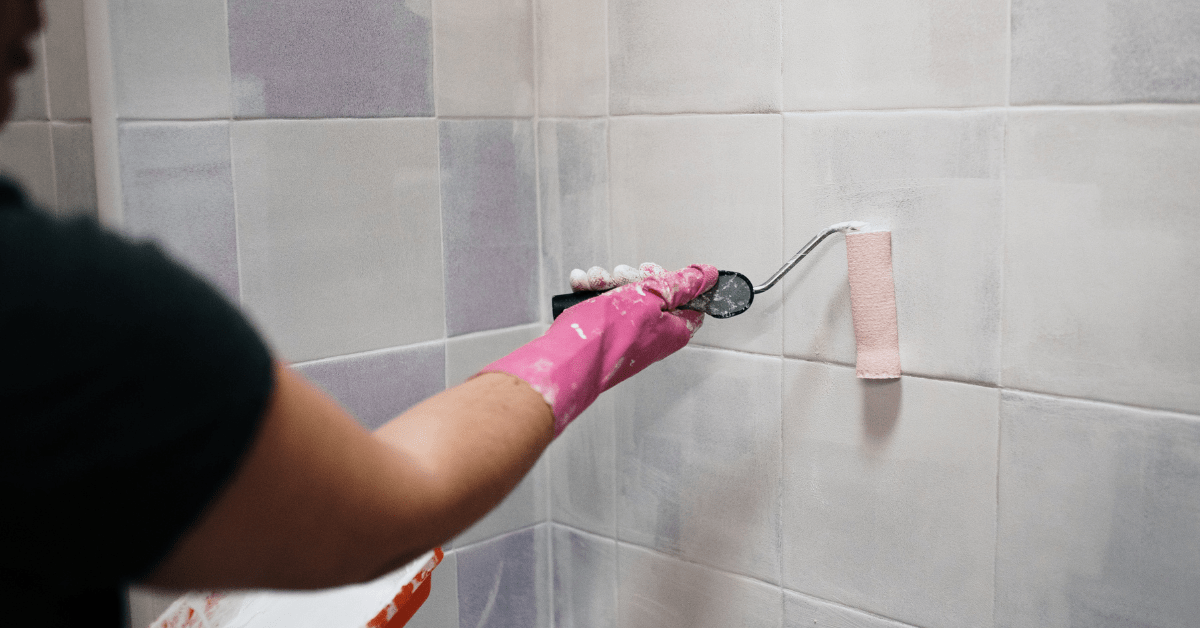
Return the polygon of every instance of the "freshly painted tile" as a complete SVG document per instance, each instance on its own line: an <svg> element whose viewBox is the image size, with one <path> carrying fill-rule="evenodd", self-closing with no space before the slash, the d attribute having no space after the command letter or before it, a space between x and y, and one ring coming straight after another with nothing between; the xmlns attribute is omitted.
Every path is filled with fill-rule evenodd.
<svg viewBox="0 0 1200 628"><path fill-rule="evenodd" d="M778 582L780 559L778 548L779 518L780 403L781 359L714 350L687 348L622 384L614 401L617 427L617 521L619 538L692 561L771 582Z"/></svg>
<svg viewBox="0 0 1200 628"><path fill-rule="evenodd" d="M153 589L141 587L129 587L127 594L131 619L129 626L136 628L148 627L181 595L177 592L161 592Z"/></svg>
<svg viewBox="0 0 1200 628"><path fill-rule="evenodd" d="M992 616L996 505L996 459L999 395L996 389L951 382L908 377L891 381L858 381L853 368L784 360L782 575L786 588L920 626L935 628L989 625Z"/></svg>
<svg viewBox="0 0 1200 628"><path fill-rule="evenodd" d="M458 556L459 625L465 628L547 628L550 622L549 565L547 533L546 526L538 526L491 540L459 551Z"/></svg>
<svg viewBox="0 0 1200 628"><path fill-rule="evenodd" d="M789 256L827 225L850 220L863 220L893 232L893 258L902 366L907 373L979 382L996 383L1000 369L1000 282L1002 262L1003 114L970 112L791 114L785 115L785 255ZM844 236L834 234L787 276L779 290L784 296L784 354L790 356L849 364L855 362L855 344L850 311Z"/></svg>
<svg viewBox="0 0 1200 628"><path fill-rule="evenodd" d="M659 113L751 113L780 111L780 0L658 0L654 2L621 2L610 0L608 21L610 82L610 112L616 114Z"/></svg>
<svg viewBox="0 0 1200 628"><path fill-rule="evenodd" d="M52 156L50 122L42 121L28 121L24 122L11 122L0 128L0 173L19 183L27 195L36 203L48 211L52 211L56 204L56 190Z"/></svg>
<svg viewBox="0 0 1200 628"><path fill-rule="evenodd" d="M550 515L553 520L590 532L610 537L616 537L615 516L615 432L613 399L618 393L605 393L569 426L552 444L547 452L549 473Z"/></svg>
<svg viewBox="0 0 1200 628"><path fill-rule="evenodd" d="M1200 5L1190 0L1169 0L1147 3L1134 0L1012 0L1012 104L1146 102L1200 102Z"/></svg>
<svg viewBox="0 0 1200 628"><path fill-rule="evenodd" d="M446 386L451 387L464 382L484 367L543 334L543 327L540 323L514 328L483 332L453 338L446 340Z"/></svg>
<svg viewBox="0 0 1200 628"><path fill-rule="evenodd" d="M607 57L606 22L607 0L535 0L538 50L538 107L541 116L604 116L608 111Z"/></svg>
<svg viewBox="0 0 1200 628"><path fill-rule="evenodd" d="M782 265L781 117L777 115L622 117L610 121L612 242L611 263L635 265L649 260L672 270L698 262L746 274L753 282L762 282ZM749 312L729 320L708 320L693 342L749 352L780 354L781 346L782 291L778 289L760 295Z"/></svg>
<svg viewBox="0 0 1200 628"><path fill-rule="evenodd" d="M442 338L444 333L436 123L432 120L257 121L233 123L232 135L243 302L258 319L286 360L300 361L405 345Z"/></svg>
<svg viewBox="0 0 1200 628"><path fill-rule="evenodd" d="M29 120L48 120L46 75L44 37L40 36L29 44L29 49L35 59L31 68L17 77L14 83L15 87L15 101L10 119L18 121Z"/></svg>
<svg viewBox="0 0 1200 628"><path fill-rule="evenodd" d="M1008 49L1008 3L994 0L860 0L825 2L818 0L783 0L783 104L786 111L821 109L867 109L1006 105Z"/></svg>
<svg viewBox="0 0 1200 628"><path fill-rule="evenodd" d="M53 122L51 126L55 168L57 211L60 215L78 215L97 216L97 200L92 129L90 123L63 123Z"/></svg>
<svg viewBox="0 0 1200 628"><path fill-rule="evenodd" d="M47 83L52 120L79 120L90 118L90 93L84 25L84 0L55 0L42 4L46 19L45 42Z"/></svg>
<svg viewBox="0 0 1200 628"><path fill-rule="evenodd" d="M191 0L187 2L163 2L159 0L110 0L109 7L114 77L114 89L118 116L122 118L173 119L221 118L230 116L230 57L225 0Z"/></svg>
<svg viewBox="0 0 1200 628"><path fill-rule="evenodd" d="M483 518L453 539L453 546L458 548L503 534L548 521L547 506L548 498L547 459L544 455L505 499Z"/></svg>
<svg viewBox="0 0 1200 628"><path fill-rule="evenodd" d="M532 123L527 121L495 120L450 121L439 122L440 143L443 239L444 243L446 300L445 317L448 336L537 322L539 305L538 234L533 135Z"/></svg>
<svg viewBox="0 0 1200 628"><path fill-rule="evenodd" d="M539 179L542 220L542 262L545 298L540 306L544 318L550 321L550 296L570 291L569 274L575 268L587 269L598 265L611 270L608 247L609 234L607 123L603 120L544 120L539 123Z"/></svg>
<svg viewBox="0 0 1200 628"><path fill-rule="evenodd" d="M230 61L232 68L234 114L239 117L388 117L433 115L431 23L431 0L355 0L339 2L308 0L287 2L287 10L254 0L229 0Z"/></svg>
<svg viewBox="0 0 1200 628"><path fill-rule="evenodd" d="M911 628L906 625L860 611L789 591L784 591L783 628Z"/></svg>
<svg viewBox="0 0 1200 628"><path fill-rule="evenodd" d="M758 581L726 573L666 556L621 542L618 546L618 626L625 628L768 628L781 625L780 589Z"/></svg>
<svg viewBox="0 0 1200 628"><path fill-rule="evenodd" d="M433 22L435 35L436 63L436 108L439 116L532 116L534 112L533 77L534 54L532 24L532 0L497 0L486 2L471 0L439 0Z"/></svg>
<svg viewBox="0 0 1200 628"><path fill-rule="evenodd" d="M1200 214L1195 210L1200 203L1200 112L1187 107L1143 110L1116 109L1013 112L1008 119L1006 258L1004 276L1003 382L1006 387L1191 412L1200 412L1200 337L1195 331L1196 312L1200 310L1200 292L1193 287L1200 272Z"/></svg>
<svg viewBox="0 0 1200 628"><path fill-rule="evenodd" d="M442 561L435 569L432 575L430 596L404 627L406 628L459 628L457 556L456 552L447 552Z"/></svg>
<svg viewBox="0 0 1200 628"><path fill-rule="evenodd" d="M159 122L121 123L118 129L125 230L133 235L152 238L218 287L233 301L239 298L236 223L228 122Z"/></svg>
<svg viewBox="0 0 1200 628"><path fill-rule="evenodd" d="M551 530L552 537L553 583L554 606L553 611L555 628L615 628L617 601L616 565L617 561L617 542L610 538L599 537L554 525Z"/></svg>
<svg viewBox="0 0 1200 628"><path fill-rule="evenodd" d="M1093 627L1192 626L1200 615L1200 497L1200 418L1018 393L1004 393L1001 416L999 542L997 546L996 626L1001 628L1089 626Z"/></svg>
<svg viewBox="0 0 1200 628"><path fill-rule="evenodd" d="M445 389L444 377L446 356L445 345L441 341L326 359L297 365L297 370L323 389L356 418L366 428L373 431L411 407Z"/></svg>

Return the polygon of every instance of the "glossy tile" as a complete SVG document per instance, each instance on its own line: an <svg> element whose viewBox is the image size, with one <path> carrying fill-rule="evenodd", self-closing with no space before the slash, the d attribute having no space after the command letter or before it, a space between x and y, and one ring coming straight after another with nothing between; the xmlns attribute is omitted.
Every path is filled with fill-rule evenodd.
<svg viewBox="0 0 1200 628"><path fill-rule="evenodd" d="M10 120L22 121L29 120L49 120L49 115L47 102L47 80L45 58L44 37L40 36L30 43L29 50L33 55L34 61L31 68L18 76L14 82L15 99Z"/></svg>
<svg viewBox="0 0 1200 628"><path fill-rule="evenodd" d="M446 343L446 385L450 387L463 383L484 367L543 334L542 324L534 324L520 327L476 333L448 339Z"/></svg>
<svg viewBox="0 0 1200 628"><path fill-rule="evenodd" d="M999 394L996 389L950 382L907 377L892 381L857 380L853 368L784 360L782 575L786 588L918 626L941 628L989 625L992 619L996 517L996 460Z"/></svg>
<svg viewBox="0 0 1200 628"><path fill-rule="evenodd" d="M53 120L81 120L90 118L90 92L84 24L84 0L55 0L42 3L46 25L45 33L46 75L51 114Z"/></svg>
<svg viewBox="0 0 1200 628"><path fill-rule="evenodd" d="M1105 627L1193 625L1200 612L1200 527L1200 420L1195 417L1008 392L1003 395L1001 417L999 542L997 546L996 624L997 628L1090 626Z"/></svg>
<svg viewBox="0 0 1200 628"><path fill-rule="evenodd" d="M287 360L300 361L418 343L444 337L441 231L438 203L438 163L437 128L434 120L257 121L233 123L232 136L243 301Z"/></svg>
<svg viewBox="0 0 1200 628"><path fill-rule="evenodd" d="M443 238L446 296L445 319L448 336L533 323L539 320L538 219L537 214L533 133L532 122L507 120L439 121Z"/></svg>
<svg viewBox="0 0 1200 628"><path fill-rule="evenodd" d="M451 551L445 554L442 562L437 566L432 574L431 590L429 597L413 617L405 624L405 628L459 628L457 554Z"/></svg>
<svg viewBox="0 0 1200 628"><path fill-rule="evenodd" d="M1195 313L1200 310L1200 292L1191 287L1200 271L1200 215L1195 211L1200 199L1195 173L1200 171L1200 111L1189 108L1016 111L1010 114L1007 147L1007 206L1003 358L1003 382L1005 387L1200 413L1200 334L1195 333Z"/></svg>
<svg viewBox="0 0 1200 628"><path fill-rule="evenodd" d="M235 303L239 298L239 282L236 222L228 121L208 122L156 122L120 123L118 130L122 191L124 199L124 228L130 235L154 239L170 253L210 281Z"/></svg>
<svg viewBox="0 0 1200 628"><path fill-rule="evenodd" d="M319 0L291 1L283 11L256 0L229 0L229 30L234 114L239 117L370 117L433 116L431 21L431 0L399 2L387 0L355 0L332 3Z"/></svg>
<svg viewBox="0 0 1200 628"><path fill-rule="evenodd" d="M611 263L635 265L649 260L671 270L693 263L706 263L746 274L752 281L761 282L782 265L781 117L777 115L728 115L716 116L624 117L610 120L610 140L612 236ZM727 320L709 319L694 339L694 343L756 353L779 354L781 349L782 290L763 293L747 313Z"/></svg>
<svg viewBox="0 0 1200 628"><path fill-rule="evenodd" d="M1169 0L1149 3L1132 0L1058 0L1012 0L1012 104L1147 102L1199 102L1200 96L1200 5L1188 0Z"/></svg>
<svg viewBox="0 0 1200 628"><path fill-rule="evenodd" d="M586 269L598 265L611 270L609 255L609 231L607 123L603 120L544 120L539 123L539 188L541 210L543 287L544 295L540 309L544 320L551 320L549 299L552 295L570 292L569 275L574 268Z"/></svg>
<svg viewBox="0 0 1200 628"><path fill-rule="evenodd" d="M870 109L1006 105L1008 58L1008 3L989 0L854 0L847 2L824 2L817 0L783 0L783 107L788 111L823 109Z"/></svg>
<svg viewBox="0 0 1200 628"><path fill-rule="evenodd" d="M225 118L230 116L230 62L225 0L193 0L186 2L163 2L156 0L110 0L109 7L115 97L118 117L149 119L192 119Z"/></svg>
<svg viewBox="0 0 1200 628"><path fill-rule="evenodd" d="M78 215L97 216L97 201L93 141L91 123L61 123L55 122L50 125L54 153L57 212L61 215Z"/></svg>
<svg viewBox="0 0 1200 628"><path fill-rule="evenodd" d="M553 615L555 628L615 628L617 605L617 543L613 539L595 536L559 526L552 526L553 593L554 599Z"/></svg>
<svg viewBox="0 0 1200 628"><path fill-rule="evenodd" d="M57 203L51 140L50 122L42 121L9 122L0 129L0 173L20 184L26 195L47 211L52 211Z"/></svg>
<svg viewBox="0 0 1200 628"><path fill-rule="evenodd" d="M436 57L436 108L439 116L532 116L534 112L534 59L532 13L532 0L496 0L489 2L470 0L438 0L433 22Z"/></svg>
<svg viewBox="0 0 1200 628"><path fill-rule="evenodd" d="M621 2L610 0L608 17L610 85L610 110L612 114L673 113L754 113L780 111L780 0L661 0L654 2Z"/></svg>
<svg viewBox="0 0 1200 628"><path fill-rule="evenodd" d="M716 628L742 627L767 628L781 625L780 589L755 580L726 573L673 558L621 542L618 546L618 626L625 628Z"/></svg>
<svg viewBox="0 0 1200 628"><path fill-rule="evenodd" d="M494 539L459 551L458 557L459 625L464 628L548 628L550 620L549 565L547 533L546 526L538 526Z"/></svg>
<svg viewBox="0 0 1200 628"><path fill-rule="evenodd" d="M616 537L615 516L615 445L614 397L617 393L606 393L572 423L552 444L547 452L550 496L550 516L554 521L612 538Z"/></svg>
<svg viewBox="0 0 1200 628"><path fill-rule="evenodd" d="M727 571L778 583L779 573L779 516L780 396L781 359L706 349L686 348L619 386L614 401L617 430L617 525L620 539Z"/></svg>
<svg viewBox="0 0 1200 628"><path fill-rule="evenodd" d="M1000 285L1002 261L1004 114L969 112L876 113L789 114L785 116L785 254L790 256L825 226L849 220L869 221L874 228L891 229L902 368L907 373L994 384L1000 372ZM848 364L855 362L855 344L850 311L844 236L834 234L787 276L779 289L784 299L784 353L789 356Z"/></svg>
<svg viewBox="0 0 1200 628"><path fill-rule="evenodd" d="M608 76L606 23L607 0L535 0L534 9L536 13L539 111L540 116L602 116L608 113Z"/></svg>
<svg viewBox="0 0 1200 628"><path fill-rule="evenodd" d="M907 625L850 608L785 590L783 594L783 628L912 628Z"/></svg>
<svg viewBox="0 0 1200 628"><path fill-rule="evenodd" d="M297 370L325 391L347 410L366 428L373 431L418 403L446 389L444 376L446 357L444 342L431 342L422 344L325 359L296 365Z"/></svg>
<svg viewBox="0 0 1200 628"><path fill-rule="evenodd" d="M453 540L453 546L459 548L510 532L548 521L548 498L547 459L544 455L507 497L489 513Z"/></svg>

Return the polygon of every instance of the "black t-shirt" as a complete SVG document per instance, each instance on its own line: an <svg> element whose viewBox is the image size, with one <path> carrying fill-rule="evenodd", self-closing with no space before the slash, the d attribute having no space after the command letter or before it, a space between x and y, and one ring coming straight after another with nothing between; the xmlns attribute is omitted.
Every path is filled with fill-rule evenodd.
<svg viewBox="0 0 1200 628"><path fill-rule="evenodd" d="M149 244L132 242L106 231L90 219L58 220L31 206L16 187L0 179L0 384L0 613L6 626L120 626L125 609L122 586L150 572L208 506L236 468L255 434L273 385L271 361L267 348L241 314L212 288Z"/></svg>

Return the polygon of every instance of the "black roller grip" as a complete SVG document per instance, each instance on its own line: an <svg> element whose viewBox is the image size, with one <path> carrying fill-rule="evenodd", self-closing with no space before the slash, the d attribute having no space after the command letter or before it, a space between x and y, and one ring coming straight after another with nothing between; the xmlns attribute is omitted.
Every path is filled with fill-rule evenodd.
<svg viewBox="0 0 1200 628"><path fill-rule="evenodd" d="M552 314L555 319L565 310L570 307L601 294L606 291L582 291L572 293L556 295L552 297Z"/></svg>

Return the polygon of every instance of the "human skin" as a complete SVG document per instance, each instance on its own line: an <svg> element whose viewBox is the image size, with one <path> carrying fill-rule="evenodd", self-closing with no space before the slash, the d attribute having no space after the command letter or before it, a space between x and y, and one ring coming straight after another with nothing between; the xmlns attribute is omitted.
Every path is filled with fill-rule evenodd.
<svg viewBox="0 0 1200 628"><path fill-rule="evenodd" d="M12 114L15 100L15 80L18 75L28 70L32 66L33 57L30 49L32 42L43 23L40 5L36 0L0 0L0 128L4 125Z"/></svg>

